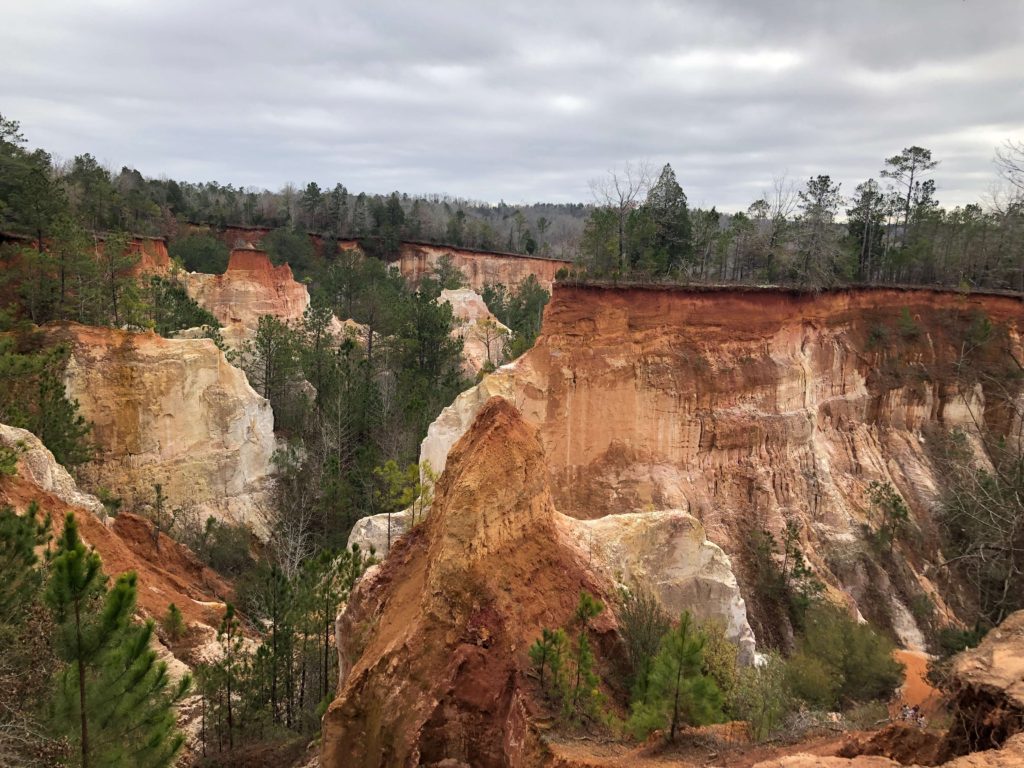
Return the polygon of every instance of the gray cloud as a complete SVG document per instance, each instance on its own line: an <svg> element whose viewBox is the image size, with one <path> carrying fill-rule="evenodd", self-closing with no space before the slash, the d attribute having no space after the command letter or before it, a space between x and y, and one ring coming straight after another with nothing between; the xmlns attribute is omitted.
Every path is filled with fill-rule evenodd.
<svg viewBox="0 0 1024 768"><path fill-rule="evenodd" d="M671 161L692 201L729 210L743 208L777 177L831 173L847 191L879 170L884 158L911 144L927 145L942 162L935 175L942 203L953 205L982 198L994 182L993 147L1007 137L1024 137L1024 5L1016 0L950 0L830 2L522 2L505 6L458 0L359 3L316 0L265 5L237 0L39 0L8 4L0 37L5 62L0 70L0 111L20 121L31 142L66 158L88 151L112 166L131 165L149 175L276 188L287 182L343 183L353 190L443 192L487 200L588 200L588 180L627 160Z"/></svg>

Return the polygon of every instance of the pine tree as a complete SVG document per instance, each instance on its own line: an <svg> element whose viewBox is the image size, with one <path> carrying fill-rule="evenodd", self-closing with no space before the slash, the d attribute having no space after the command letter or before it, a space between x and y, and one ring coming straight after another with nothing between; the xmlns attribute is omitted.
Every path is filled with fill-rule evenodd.
<svg viewBox="0 0 1024 768"><path fill-rule="evenodd" d="M573 650L575 669L571 691L565 702L566 715L572 716L578 713L592 714L599 699L598 687L599 678L594 669L595 660L587 634L590 619L598 615L603 609L602 603L585 591L581 592L574 619L580 627Z"/></svg>
<svg viewBox="0 0 1024 768"><path fill-rule="evenodd" d="M122 575L108 592L99 556L80 540L74 515L68 514L53 562L45 596L59 627L55 643L58 656L68 665L57 677L54 707L55 726L77 743L81 766L161 768L172 765L185 739L176 728L175 705L186 695L191 683L188 675L172 685L165 664L157 661L156 654L150 647L154 626L151 621L141 626L131 622L136 600L136 575L131 572Z"/></svg>
<svg viewBox="0 0 1024 768"><path fill-rule="evenodd" d="M684 612L677 627L670 630L663 638L651 668L646 701L634 703L630 726L638 736L645 736L657 727L668 727L668 740L674 741L679 728L683 723L698 724L712 722L720 717L722 698L714 682L702 672L704 638L696 629L692 618L688 612Z"/></svg>

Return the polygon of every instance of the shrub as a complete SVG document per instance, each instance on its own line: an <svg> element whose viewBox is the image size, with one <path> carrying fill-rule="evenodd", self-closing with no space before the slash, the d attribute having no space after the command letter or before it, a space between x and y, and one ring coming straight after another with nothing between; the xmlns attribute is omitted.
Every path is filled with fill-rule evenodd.
<svg viewBox="0 0 1024 768"><path fill-rule="evenodd" d="M646 699L632 702L628 726L637 738L644 738L657 728L668 728L668 741L673 741L680 726L687 723L697 725L718 721L721 716L722 697L713 680L702 672L705 637L697 630L690 613L684 612L677 627L669 630L662 640L658 652L652 663Z"/></svg>
<svg viewBox="0 0 1024 768"><path fill-rule="evenodd" d="M619 595L619 604L616 611L620 634L625 644L631 671L630 683L634 697L642 698L646 688L651 663L658 650L661 639L671 626L670 617L664 610L657 598L646 586L638 584L630 588L621 587Z"/></svg>
<svg viewBox="0 0 1024 768"><path fill-rule="evenodd" d="M917 340L920 336L921 330L909 312L908 308L904 307L901 312L897 322L897 327L900 335L904 340L909 341Z"/></svg>
<svg viewBox="0 0 1024 768"><path fill-rule="evenodd" d="M787 682L787 664L779 655L772 653L766 657L761 665L738 668L734 686L726 699L730 715L748 722L754 740L762 741L774 735L783 727L786 715L793 709L793 700Z"/></svg>
<svg viewBox="0 0 1024 768"><path fill-rule="evenodd" d="M715 682L723 697L728 700L737 682L739 671L739 647L727 637L725 624L718 620L709 620L699 624L699 630L705 640L703 651L703 672Z"/></svg>
<svg viewBox="0 0 1024 768"><path fill-rule="evenodd" d="M794 694L814 705L829 707L889 697L902 682L903 666L892 657L893 643L866 624L860 624L836 606L819 603L811 607L807 614L800 650L790 661L791 670L789 676Z"/></svg>
<svg viewBox="0 0 1024 768"><path fill-rule="evenodd" d="M182 638L186 631L186 627L183 615L176 605L172 603L168 606L167 611L161 621L161 627L168 638L172 641L176 641Z"/></svg>

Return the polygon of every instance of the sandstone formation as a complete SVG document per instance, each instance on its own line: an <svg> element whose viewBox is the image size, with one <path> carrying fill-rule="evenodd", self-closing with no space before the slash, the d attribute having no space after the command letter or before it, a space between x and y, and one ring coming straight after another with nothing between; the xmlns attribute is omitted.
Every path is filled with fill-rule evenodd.
<svg viewBox="0 0 1024 768"><path fill-rule="evenodd" d="M487 283L516 286L532 274L546 291L550 291L559 269L569 266L569 262L518 254L489 252L413 241L402 241L398 257L390 263L398 268L403 277L414 282L432 273L441 259L446 256L456 268L461 270L473 290L480 291Z"/></svg>
<svg viewBox="0 0 1024 768"><path fill-rule="evenodd" d="M445 760L481 768L541 764L544 752L530 719L534 683L526 679L527 649L545 627L564 626L572 615L581 589L605 597L612 586L590 574L580 552L560 532L546 479L544 454L535 432L509 403L496 397L482 408L474 425L452 450L447 470L438 483L433 510L424 523L395 545L388 559L357 586L339 623L341 666L347 671L338 696L324 716L321 759L323 768L432 765ZM596 621L598 647L613 633L607 612Z"/></svg>
<svg viewBox="0 0 1024 768"><path fill-rule="evenodd" d="M864 615L902 630L908 646L919 636L905 607L911 596L892 584L889 607L868 596L871 580L857 575L863 523L872 524L866 493L870 481L891 482L907 501L920 531L919 544L905 555L916 583L910 589L929 593L941 614L948 610L923 573L937 541L930 515L942 480L927 438L935 428L960 427L976 435L978 423L1005 434L1013 425L1002 387L1015 360L1024 360L1020 332L1024 303L1015 297L971 295L928 290L852 289L814 295L778 289L661 289L556 286L536 347L458 397L430 427L420 455L440 472L448 452L489 396L500 394L516 404L527 419L539 425L558 509L574 517L587 518L651 509L685 509L704 524L710 538L734 557L742 553L752 527L765 527L778 534L788 519L798 522L803 548L817 571L839 595L844 590ZM970 334L989 327L987 340L961 365Z"/></svg>
<svg viewBox="0 0 1024 768"><path fill-rule="evenodd" d="M141 333L67 324L48 329L52 340L69 343L71 354L64 381L70 398L78 401L82 415L93 424L91 437L96 449L94 460L80 468L79 477L91 491L106 488L123 500L128 511L151 503L154 483L160 483L171 507L194 507L203 521L207 515L247 522L258 532L264 532L274 449L273 418L269 403L251 389L243 372L228 363L221 351L209 339L169 340L148 332Z"/></svg>
<svg viewBox="0 0 1024 768"><path fill-rule="evenodd" d="M289 265L273 266L266 252L246 247L236 249L231 252L227 269L222 275L191 273L183 276L188 293L198 304L212 313L222 325L224 339L233 347L254 336L260 316L271 315L285 322L296 322L301 320L310 300L307 286L295 281Z"/></svg>
<svg viewBox="0 0 1024 768"><path fill-rule="evenodd" d="M444 289L437 302L450 304L457 324L452 335L463 340L462 360L464 373L473 377L488 364L495 366L501 361L504 345L511 330L498 321L488 308L482 297L471 289Z"/></svg>
<svg viewBox="0 0 1024 768"><path fill-rule="evenodd" d="M598 568L611 580L620 580L626 584L642 583L651 588L667 611L677 618L685 609L699 619L719 622L724 626L727 636L739 645L741 663L753 664L755 647L754 635L747 621L746 608L728 556L716 545L707 540L703 527L693 516L681 510L663 510L609 516L595 520L581 520L559 515L570 536L585 553L588 561Z"/></svg>
<svg viewBox="0 0 1024 768"><path fill-rule="evenodd" d="M677 616L686 609L699 619L719 622L739 647L741 663L753 663L756 643L746 615L746 608L728 557L718 546L707 540L703 528L695 518L679 509L609 516L593 521L578 520L555 512L554 519L566 542L571 542L588 567L600 573L610 582L619 582L626 586L641 583L651 588L667 611ZM352 530L347 545L358 544L363 551L372 548L385 557L389 551L388 515L379 514L359 519ZM390 516L390 540L392 547L409 528L410 511L404 510Z"/></svg>

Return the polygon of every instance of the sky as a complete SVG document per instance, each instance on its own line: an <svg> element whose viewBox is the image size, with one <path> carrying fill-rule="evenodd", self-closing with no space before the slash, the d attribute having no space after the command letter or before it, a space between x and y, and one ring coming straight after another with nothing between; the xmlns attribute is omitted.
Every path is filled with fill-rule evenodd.
<svg viewBox="0 0 1024 768"><path fill-rule="evenodd" d="M1024 0L774 0L679 2L550 0L392 2L385 0L0 0L0 114L19 121L31 146L42 146L65 160L87 151L115 170L126 164L149 176L269 188L315 181L325 188L341 181L351 191L441 193L493 202L592 202L589 182L628 162L671 163L692 204L742 211L783 175L799 183L814 174L829 173L848 195L904 146L927 146L941 163L934 173L940 202L949 206L985 199L995 183L994 148L1008 138L1024 139Z"/></svg>

